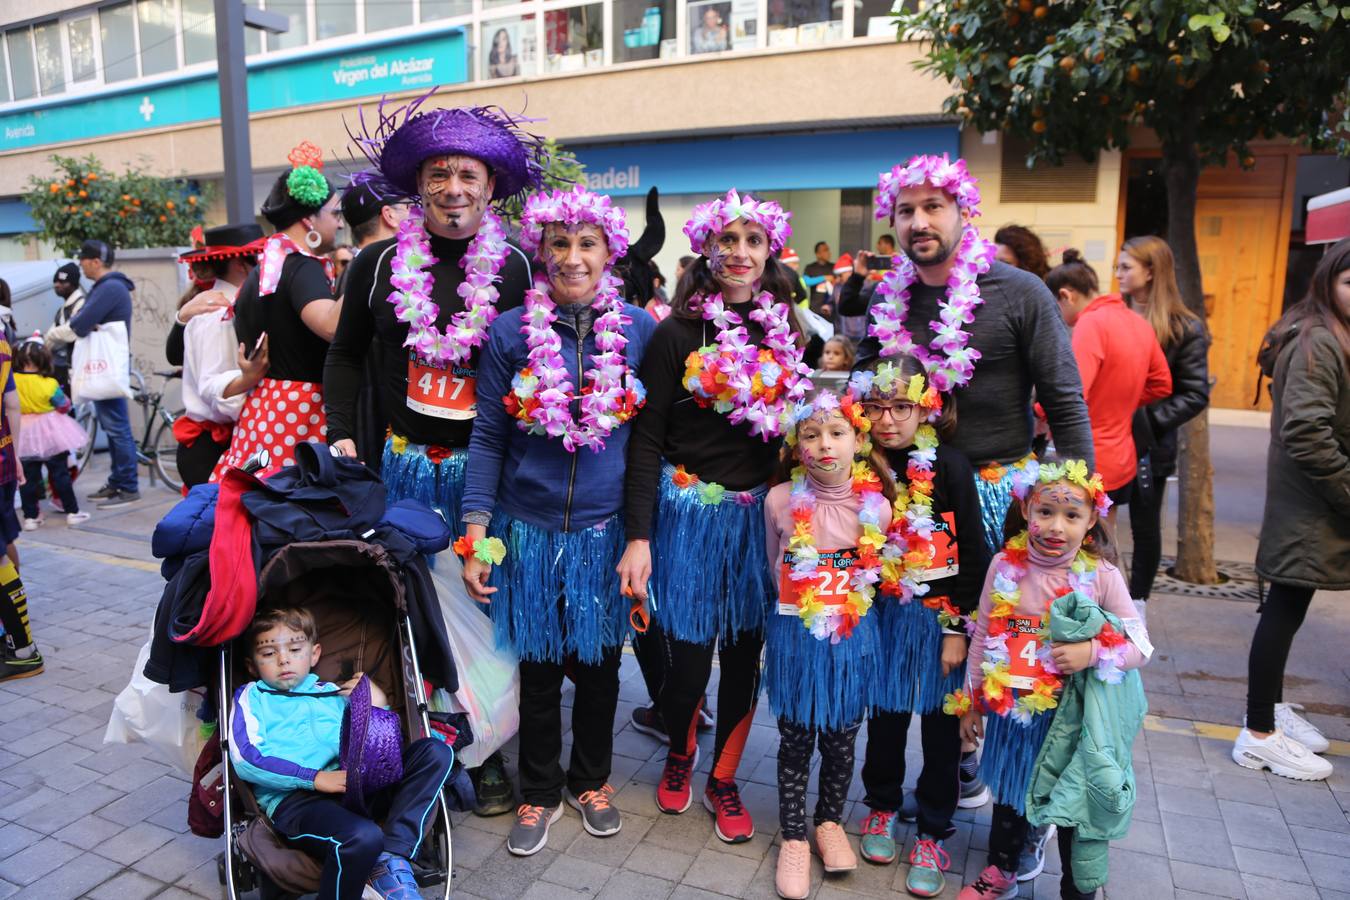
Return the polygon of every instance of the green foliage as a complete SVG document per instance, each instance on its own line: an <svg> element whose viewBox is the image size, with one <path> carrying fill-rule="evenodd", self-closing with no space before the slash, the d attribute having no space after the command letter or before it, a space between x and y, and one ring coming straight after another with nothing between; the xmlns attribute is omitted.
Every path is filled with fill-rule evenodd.
<svg viewBox="0 0 1350 900"><path fill-rule="evenodd" d="M1249 141L1283 135L1304 141L1312 148L1350 151L1350 8L1335 0L1256 2L1247 0L942 0L923 4L921 11L897 13L900 38L925 40L929 45L919 67L951 80L954 90L945 107L979 130L1009 132L1032 141L1030 164L1041 159L1056 163L1072 152L1092 160L1100 149L1127 147L1132 127L1153 128L1165 146L1194 146L1203 162L1220 161L1231 151L1247 164Z"/></svg>
<svg viewBox="0 0 1350 900"><path fill-rule="evenodd" d="M576 183L585 184L584 165L576 159L575 154L559 145L553 138L544 139L544 148L547 158L543 180L545 189L551 190L555 189L562 190L570 189ZM511 220L518 220L523 211L524 197L519 195L504 201L501 205L502 213Z"/></svg>
<svg viewBox="0 0 1350 900"><path fill-rule="evenodd" d="M109 172L93 155L83 159L54 155L50 158L54 171L50 176L29 178L29 191L22 196L39 227L39 237L56 245L64 253L73 255L83 240L93 238L105 240L116 249L189 245L191 229L202 223L208 198L187 181L158 177L133 168L120 175Z"/></svg>

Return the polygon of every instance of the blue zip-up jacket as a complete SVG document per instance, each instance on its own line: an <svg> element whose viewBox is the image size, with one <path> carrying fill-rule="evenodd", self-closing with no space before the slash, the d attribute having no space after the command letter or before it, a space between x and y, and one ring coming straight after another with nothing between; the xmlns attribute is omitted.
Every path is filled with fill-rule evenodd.
<svg viewBox="0 0 1350 900"><path fill-rule="evenodd" d="M528 362L528 347L520 331L525 312L522 306L501 314L490 328L489 339L479 362L477 389L478 405L470 443L463 508L466 513L489 513L498 507L507 515L549 531L576 531L596 525L622 510L625 461L631 421L614 430L599 453L583 447L569 454L561 439L527 434L506 410L502 399L510 390L512 379ZM575 307L560 305L554 327L561 339L561 354L573 385L584 385L584 374L594 367L591 357L598 353L592 327L578 349L576 316L590 314L589 306ZM628 341L624 352L627 363L636 373L656 322L646 311L625 302L624 314L632 321L623 328Z"/></svg>
<svg viewBox="0 0 1350 900"><path fill-rule="evenodd" d="M81 309L68 323L78 337L85 337L97 326L108 322L121 321L126 323L129 336L131 331L132 305L131 291L135 289L134 283L122 272L112 271L99 278L90 291Z"/></svg>
<svg viewBox="0 0 1350 900"><path fill-rule="evenodd" d="M342 722L348 699L343 696L291 696L295 694L322 694L340 690L337 685L321 681L312 672L289 693L276 693L259 679L236 689L234 708L230 723L230 757L238 776L254 785L257 798L270 818L283 799L294 790L314 790L314 780L319 772L338 769Z"/></svg>

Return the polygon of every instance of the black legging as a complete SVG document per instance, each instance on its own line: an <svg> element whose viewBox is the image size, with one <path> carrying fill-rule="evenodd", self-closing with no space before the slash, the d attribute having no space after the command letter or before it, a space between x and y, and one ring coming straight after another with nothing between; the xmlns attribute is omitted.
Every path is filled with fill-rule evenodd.
<svg viewBox="0 0 1350 900"><path fill-rule="evenodd" d="M5 576L0 586L0 625L3 625L4 639L11 649L22 649L31 645L33 641L25 590L16 570L6 561L0 558L0 572Z"/></svg>
<svg viewBox="0 0 1350 900"><path fill-rule="evenodd" d="M1161 558L1162 547L1161 530L1162 513L1165 506L1166 476L1156 471L1150 473L1149 486L1145 488L1140 487L1140 479L1136 478L1128 502L1133 547L1131 560L1130 591L1132 598L1145 600L1149 598ZM1150 464L1146 458L1140 462L1141 466Z"/></svg>
<svg viewBox="0 0 1350 900"><path fill-rule="evenodd" d="M733 780L748 737L759 691L760 657L763 644L762 636L747 631L734 636L732 644L723 639L718 653L720 672L712 777L720 781ZM670 740L670 751L683 756L692 753L696 744L696 716L709 680L715 643L698 644L681 641L663 632L665 678L661 689L659 705Z"/></svg>
<svg viewBox="0 0 1350 900"><path fill-rule="evenodd" d="M821 762L817 783L818 797L814 814L814 823L817 827L827 822L840 823L853 775L857 735L861 722L840 730L828 730L801 725L780 717L778 722L780 734L777 769L782 836L786 840L803 840L807 837L806 798L813 749L819 746Z"/></svg>
<svg viewBox="0 0 1350 900"><path fill-rule="evenodd" d="M1274 730L1274 705L1283 701L1283 685L1285 668L1294 636L1303 623L1315 589L1271 583L1253 638L1249 656L1249 682L1247 700L1247 727L1254 732L1270 732Z"/></svg>
<svg viewBox="0 0 1350 900"><path fill-rule="evenodd" d="M1026 843L1030 828L1028 821L1011 806L995 803L991 820L988 858L990 863L1007 872L1017 872L1021 852ZM1061 872L1060 897L1064 900L1092 900L1096 895L1097 891L1079 891L1074 881L1071 852L1075 829L1060 826L1057 830L1057 841L1061 859Z"/></svg>

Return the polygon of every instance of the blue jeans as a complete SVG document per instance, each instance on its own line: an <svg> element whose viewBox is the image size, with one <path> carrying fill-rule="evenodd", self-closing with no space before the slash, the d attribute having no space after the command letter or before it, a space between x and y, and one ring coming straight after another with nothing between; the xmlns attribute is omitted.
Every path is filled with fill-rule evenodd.
<svg viewBox="0 0 1350 900"><path fill-rule="evenodd" d="M111 457L111 471L107 482L110 487L127 492L138 492L137 449L129 421L127 399L121 397L94 401L96 415L100 426L107 434Z"/></svg>

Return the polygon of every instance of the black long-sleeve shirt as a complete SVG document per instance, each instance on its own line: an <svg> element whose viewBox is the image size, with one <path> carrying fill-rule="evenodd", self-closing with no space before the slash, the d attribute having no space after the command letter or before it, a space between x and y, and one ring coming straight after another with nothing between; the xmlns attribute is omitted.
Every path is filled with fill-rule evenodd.
<svg viewBox="0 0 1350 900"><path fill-rule="evenodd" d="M949 445L939 444L933 470L933 517L947 533L953 545L952 552L957 557L958 573L928 582L928 597L948 596L963 615L969 616L977 609L987 570L992 558L984 538L979 497L975 485L973 468L963 454ZM897 489L908 490L904 480L910 448L885 451L887 459L898 480ZM935 563L942 566L944 559L936 559Z"/></svg>
<svg viewBox="0 0 1350 900"><path fill-rule="evenodd" d="M1032 274L995 261L989 272L977 279L983 302L975 311L975 321L967 327L970 346L981 354L969 384L955 391L959 421L951 444L963 452L974 466L1018 461L1030 451L1034 434L1032 393L1046 412L1058 454L1095 464L1090 425L1079 374L1067 331L1052 294L1042 281ZM939 320L939 304L948 291L945 285L933 287L917 281L910 287L911 300L906 324L917 344L926 345L933 337L932 323ZM841 312L847 316L869 312L876 294L861 309L862 292L841 298ZM879 340L869 336L861 343L855 368L864 367L879 355ZM849 280L859 289L861 277L854 275Z"/></svg>
<svg viewBox="0 0 1350 900"><path fill-rule="evenodd" d="M324 391L329 443L357 437L356 405L365 370L365 360L374 340L379 342L383 406L394 431L415 443L454 447L468 447L473 419L444 419L416 412L407 405L409 350L403 346L410 326L397 320L387 297L395 290L390 281L397 240L392 238L366 246L350 265L342 311L324 368ZM470 241L442 238L433 234L429 236L432 254L438 261L428 269L433 279L432 298L438 305L437 327L444 329L454 314L464 311L464 302L456 290L465 278L460 263ZM525 253L512 243L497 286L500 295L495 306L501 312L521 305L531 280L531 269ZM468 368L476 369L478 353L474 353Z"/></svg>
<svg viewBox="0 0 1350 900"><path fill-rule="evenodd" d="M687 356L698 348L716 341L717 327L705 321L671 316L659 324L645 351L639 375L647 391L646 405L635 419L629 445L625 483L625 526L628 540L649 538L663 460L684 468L705 482L716 482L731 491L746 490L767 482L776 467L781 439L766 441L751 434L749 424L733 425L723 413L700 406L682 384ZM748 316L755 305L752 301L727 306L742 316L751 344L763 341L764 330Z"/></svg>

